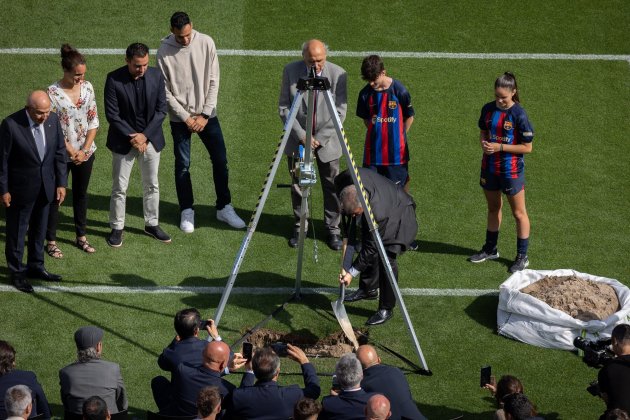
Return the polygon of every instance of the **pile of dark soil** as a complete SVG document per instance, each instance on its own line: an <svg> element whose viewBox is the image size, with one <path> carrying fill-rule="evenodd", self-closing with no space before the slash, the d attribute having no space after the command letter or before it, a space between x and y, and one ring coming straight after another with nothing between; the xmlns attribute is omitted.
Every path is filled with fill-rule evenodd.
<svg viewBox="0 0 630 420"><path fill-rule="evenodd" d="M260 348L278 343L286 343L294 345L300 348L310 357L328 357L337 358L346 353L354 351L352 345L341 330L320 339L308 331L297 331L285 333L263 328L261 328L250 335L247 341L253 344L255 348ZM363 344L361 339L362 335L368 333L361 330L355 330L359 343Z"/></svg>
<svg viewBox="0 0 630 420"><path fill-rule="evenodd" d="M548 276L520 290L546 303L550 306L566 313L572 317L583 321L598 320L606 319L620 309L619 301L614 288L607 284L587 280L573 275L571 276Z"/></svg>

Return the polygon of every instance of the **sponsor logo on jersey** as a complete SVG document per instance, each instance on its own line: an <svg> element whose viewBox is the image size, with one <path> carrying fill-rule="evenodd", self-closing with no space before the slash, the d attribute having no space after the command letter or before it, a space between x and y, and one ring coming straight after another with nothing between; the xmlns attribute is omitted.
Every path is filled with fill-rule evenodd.
<svg viewBox="0 0 630 420"><path fill-rule="evenodd" d="M372 119L372 124L381 123L395 123L397 119L396 117L383 117L373 116Z"/></svg>
<svg viewBox="0 0 630 420"><path fill-rule="evenodd" d="M494 134L491 135L491 140L492 140L498 143L503 143L510 144L510 137L506 136L498 136Z"/></svg>
<svg viewBox="0 0 630 420"><path fill-rule="evenodd" d="M509 131L511 131L513 129L513 125L511 121L505 121L503 126L504 130Z"/></svg>
<svg viewBox="0 0 630 420"><path fill-rule="evenodd" d="M397 102L392 100L393 101L388 101L388 108L391 109L396 109L397 105Z"/></svg>

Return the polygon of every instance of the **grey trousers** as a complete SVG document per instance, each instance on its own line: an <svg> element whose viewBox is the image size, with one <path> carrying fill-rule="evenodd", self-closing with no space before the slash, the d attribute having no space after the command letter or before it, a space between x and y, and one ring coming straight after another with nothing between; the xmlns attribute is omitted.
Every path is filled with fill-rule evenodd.
<svg viewBox="0 0 630 420"><path fill-rule="evenodd" d="M146 226L157 226L159 217L159 190L158 171L160 159L160 153L156 151L149 141L147 149L144 153L140 153L133 147L127 155L112 153L112 192L110 202L109 224L112 229L123 229L125 223L126 201L126 194L129 183L129 179L135 160L138 161L141 177L143 189L143 207L144 221Z"/></svg>
<svg viewBox="0 0 630 420"><path fill-rule="evenodd" d="M339 158L325 163L315 158L317 165L317 170L319 181L322 187L323 198L324 202L324 224L327 231L328 235L340 235L340 230L339 226L341 217L339 201L335 191L334 179L339 173ZM301 202L302 196L298 181L293 170L297 160L289 156L287 159L288 167L292 179L291 194L292 204L294 216L294 230L298 232L300 224ZM308 208L306 214L308 218Z"/></svg>

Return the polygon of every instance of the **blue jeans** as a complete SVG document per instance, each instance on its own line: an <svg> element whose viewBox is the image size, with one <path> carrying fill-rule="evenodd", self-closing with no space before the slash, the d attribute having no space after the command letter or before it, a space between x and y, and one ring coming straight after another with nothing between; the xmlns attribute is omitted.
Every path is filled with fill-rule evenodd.
<svg viewBox="0 0 630 420"><path fill-rule="evenodd" d="M209 119L203 131L198 133L211 158L213 170L213 177L216 195L216 210L222 210L226 205L231 203L231 196L228 186L228 171L226 150L224 140L218 118L214 117ZM191 134L184 122L171 122L170 123L174 144L175 168L175 182L180 211L193 207L194 200L191 179L189 170L191 158L190 154Z"/></svg>

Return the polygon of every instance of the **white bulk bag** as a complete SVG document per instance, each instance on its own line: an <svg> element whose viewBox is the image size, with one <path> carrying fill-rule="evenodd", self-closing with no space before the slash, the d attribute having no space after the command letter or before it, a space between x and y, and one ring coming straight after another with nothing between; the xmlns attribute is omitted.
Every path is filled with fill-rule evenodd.
<svg viewBox="0 0 630 420"><path fill-rule="evenodd" d="M630 289L616 280L578 272L570 269L546 270L529 270L525 269L510 276L500 287L497 315L497 326L499 334L534 345L541 347L574 350L573 341L576 336L583 336L589 340L596 340L610 337L613 327L620 323L630 323ZM620 310L604 320L583 321L576 319L565 313L528 294L520 292L521 289L547 276L574 276L592 281L606 283L615 289L620 305Z"/></svg>

